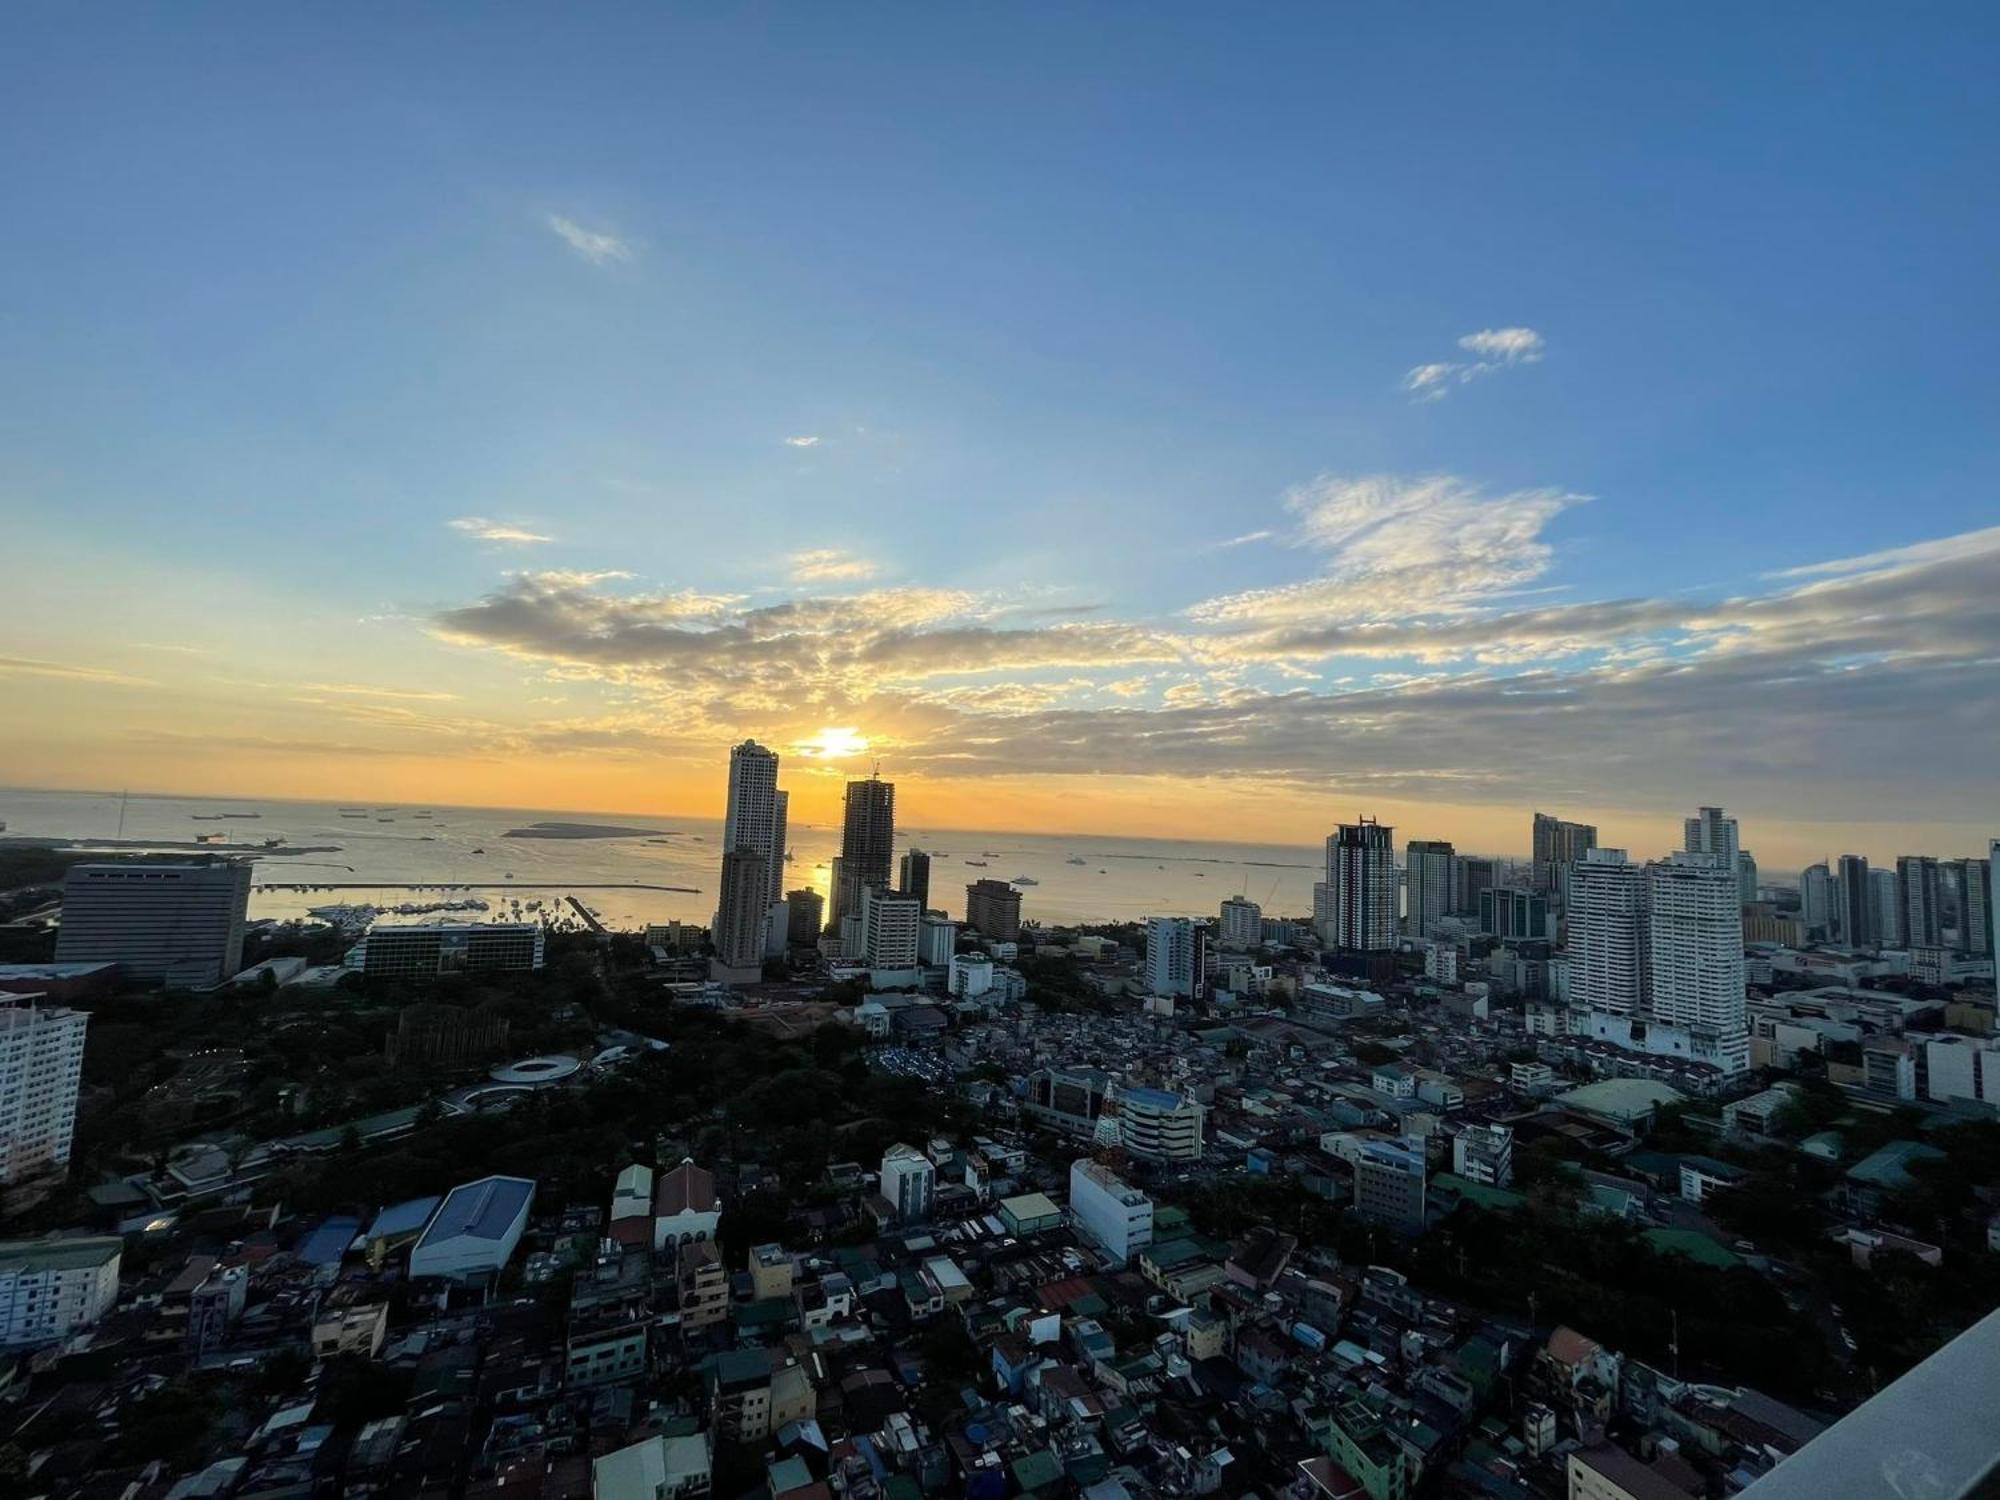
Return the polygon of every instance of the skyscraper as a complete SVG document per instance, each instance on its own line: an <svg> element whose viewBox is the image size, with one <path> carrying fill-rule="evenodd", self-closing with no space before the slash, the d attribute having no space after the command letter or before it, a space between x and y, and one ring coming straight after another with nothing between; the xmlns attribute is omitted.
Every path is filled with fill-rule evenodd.
<svg viewBox="0 0 2000 1500"><path fill-rule="evenodd" d="M1897 859L1896 866L1898 931L1896 940L1901 947L1940 947L1944 941L1943 881L1940 866L1935 857L1905 856Z"/></svg>
<svg viewBox="0 0 2000 1500"><path fill-rule="evenodd" d="M865 886L860 891L864 936L863 957L871 969L913 969L918 961L919 933L922 907L915 897L906 892L891 892L877 886Z"/></svg>
<svg viewBox="0 0 2000 1500"><path fill-rule="evenodd" d="M872 776L866 780L849 782L846 789L840 876L833 894L835 923L858 908L858 891L862 886L889 887L893 862L895 785Z"/></svg>
<svg viewBox="0 0 2000 1500"><path fill-rule="evenodd" d="M1996 956L1996 964L2000 964L2000 908L1994 903L1990 872L1996 864L2000 864L2000 839L1990 839L1989 844L1989 859L1985 861L1987 876L1985 891L1985 900L1988 923L1986 952Z"/></svg>
<svg viewBox="0 0 2000 1500"><path fill-rule="evenodd" d="M1592 848L1571 867L1567 936L1571 1004L1596 1012L1629 1017L1643 1015L1643 895L1639 868L1629 863L1624 850Z"/></svg>
<svg viewBox="0 0 2000 1500"><path fill-rule="evenodd" d="M902 892L916 897L922 911L929 908L930 855L912 846L900 859L898 887Z"/></svg>
<svg viewBox="0 0 2000 1500"><path fill-rule="evenodd" d="M1853 947L1868 947L1874 939L1868 861L1863 855L1841 855L1838 861L1838 883L1836 894L1835 936L1843 943Z"/></svg>
<svg viewBox="0 0 2000 1500"><path fill-rule="evenodd" d="M1411 840L1406 849L1407 898L1405 929L1408 936L1418 939L1430 937L1438 921L1451 910L1455 852L1449 840Z"/></svg>
<svg viewBox="0 0 2000 1500"><path fill-rule="evenodd" d="M1736 860L1735 868L1739 889L1739 904L1746 905L1759 900L1759 872L1753 853L1747 849L1739 849Z"/></svg>
<svg viewBox="0 0 2000 1500"><path fill-rule="evenodd" d="M116 962L132 980L161 982L171 987L201 988L215 985L239 971L252 868L249 862L212 858L186 861L141 860L72 866L66 874L56 954L57 962Z"/></svg>
<svg viewBox="0 0 2000 1500"><path fill-rule="evenodd" d="M1835 923L1834 879L1826 864L1822 862L1806 867L1801 873L1800 887L1802 920L1809 935L1828 933Z"/></svg>
<svg viewBox="0 0 2000 1500"><path fill-rule="evenodd" d="M1194 995L1199 978L1196 972L1196 929L1192 919L1176 917L1155 917L1148 920L1145 964L1148 993L1160 996L1188 997Z"/></svg>
<svg viewBox="0 0 2000 1500"><path fill-rule="evenodd" d="M1653 1024L1684 1029L1691 1036L1690 1055L1733 1074L1748 1069L1748 1051L1741 904L1733 858L1728 854L1678 853L1647 866L1645 927L1648 958L1648 1013Z"/></svg>
<svg viewBox="0 0 2000 1500"><path fill-rule="evenodd" d="M722 857L718 915L713 937L715 976L720 979L746 981L761 974L769 908L767 863L763 855L746 846L727 850Z"/></svg>
<svg viewBox="0 0 2000 1500"><path fill-rule="evenodd" d="M1495 887L1481 892L1479 924L1481 930L1503 940L1545 940L1550 937L1547 895L1524 887Z"/></svg>
<svg viewBox="0 0 2000 1500"><path fill-rule="evenodd" d="M1454 890L1452 912L1471 916L1481 911L1481 894L1499 883L1496 863L1493 859L1467 856L1461 856L1456 859L1454 867Z"/></svg>
<svg viewBox="0 0 2000 1500"><path fill-rule="evenodd" d="M1262 940L1262 911L1259 905L1242 896L1231 896L1221 903L1219 915L1218 942L1222 948L1241 950L1256 947Z"/></svg>
<svg viewBox="0 0 2000 1500"><path fill-rule="evenodd" d="M1006 882L990 878L982 878L966 886L966 925L976 930L989 941L1010 942L1019 940L1021 897L1019 892Z"/></svg>
<svg viewBox="0 0 2000 1500"><path fill-rule="evenodd" d="M1582 859L1586 851L1597 846L1597 830L1595 826L1561 819L1553 815L1536 812L1533 819L1532 855L1534 884L1537 889L1553 893L1561 900L1562 869Z"/></svg>
<svg viewBox="0 0 2000 1500"><path fill-rule="evenodd" d="M1688 853L1707 854L1717 858L1722 867L1733 872L1740 846L1737 820L1726 815L1722 807L1705 807L1698 808L1697 814L1684 820L1684 851Z"/></svg>
<svg viewBox="0 0 2000 1500"><path fill-rule="evenodd" d="M0 1184L11 1184L68 1165L78 1101L88 1014L58 1005L40 1004L38 995L0 995Z"/></svg>
<svg viewBox="0 0 2000 1500"><path fill-rule="evenodd" d="M1873 945L1879 949L1901 946L1900 890L1895 871L1886 869L1870 871L1869 888L1870 919Z"/></svg>
<svg viewBox="0 0 2000 1500"><path fill-rule="evenodd" d="M1332 899L1331 946L1348 951L1379 952L1395 949L1397 932L1396 887L1393 852L1393 829L1366 817L1354 824L1341 824L1326 843L1326 880Z"/></svg>
<svg viewBox="0 0 2000 1500"><path fill-rule="evenodd" d="M1976 955L1992 954L1995 950L1995 926L1992 900L1991 861L1979 859L1963 859L1955 862L1957 948L1960 952Z"/></svg>
<svg viewBox="0 0 2000 1500"><path fill-rule="evenodd" d="M810 888L800 888L787 893L787 938L790 946L810 948L816 944L823 928L824 900L818 892Z"/></svg>
<svg viewBox="0 0 2000 1500"><path fill-rule="evenodd" d="M786 805L787 797L777 786L779 756L751 739L731 748L729 764L722 846L724 853L746 847L759 855L765 863L769 900L782 899Z"/></svg>

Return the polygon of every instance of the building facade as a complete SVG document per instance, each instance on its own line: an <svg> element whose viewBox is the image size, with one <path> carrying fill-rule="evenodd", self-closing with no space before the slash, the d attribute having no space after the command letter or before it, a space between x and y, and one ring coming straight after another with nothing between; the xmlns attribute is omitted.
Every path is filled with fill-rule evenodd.
<svg viewBox="0 0 2000 1500"><path fill-rule="evenodd" d="M1122 1180L1104 1164L1082 1157L1073 1163L1070 1176L1069 1209L1071 1220L1078 1233L1119 1265L1127 1264L1135 1254L1152 1243L1154 1206L1150 1197Z"/></svg>
<svg viewBox="0 0 2000 1500"><path fill-rule="evenodd" d="M183 989L216 986L239 971L252 871L250 862L213 858L190 861L141 860L73 865L66 874L55 958L60 963L100 961L117 963L127 978Z"/></svg>
<svg viewBox="0 0 2000 1500"><path fill-rule="evenodd" d="M1393 849L1393 829L1366 818L1354 824L1341 824L1326 842L1326 881L1332 904L1329 944L1338 949L1360 952L1381 952L1395 949L1397 937L1397 886Z"/></svg>
<svg viewBox="0 0 2000 1500"><path fill-rule="evenodd" d="M88 1013L39 1003L34 996L7 996L0 1003L0 1184L14 1183L67 1168L73 1139Z"/></svg>
<svg viewBox="0 0 2000 1500"><path fill-rule="evenodd" d="M767 901L782 900L782 893L788 798L777 786L779 756L751 739L731 748L722 843L724 854L747 847L762 857L769 882Z"/></svg>
<svg viewBox="0 0 2000 1500"><path fill-rule="evenodd" d="M1006 882L991 878L982 878L966 886L966 925L992 941L1014 942L1019 940L1021 921L1021 897L1019 891Z"/></svg>
<svg viewBox="0 0 2000 1500"><path fill-rule="evenodd" d="M1410 938L1421 939L1430 937L1440 919L1453 910L1453 888L1456 859L1454 847L1450 842L1438 840L1411 840L1406 847L1406 904L1405 931Z"/></svg>
<svg viewBox="0 0 2000 1500"><path fill-rule="evenodd" d="M1639 869L1628 861L1624 850L1591 848L1569 870L1569 895L1566 921L1569 999L1573 1007L1616 1016L1635 1016L1643 1013L1643 894Z"/></svg>
<svg viewBox="0 0 2000 1500"><path fill-rule="evenodd" d="M60 1342L74 1332L94 1325L113 1306L117 1298L123 1243L118 1236L0 1242L0 1345L21 1346Z"/></svg>

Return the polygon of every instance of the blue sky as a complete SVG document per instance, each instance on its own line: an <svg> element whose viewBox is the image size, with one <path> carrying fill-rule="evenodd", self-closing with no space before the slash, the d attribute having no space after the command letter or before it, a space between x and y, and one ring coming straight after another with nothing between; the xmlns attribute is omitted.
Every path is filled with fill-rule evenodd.
<svg viewBox="0 0 2000 1500"><path fill-rule="evenodd" d="M394 693L453 692L510 735L537 723L521 684L555 672L574 746L685 695L665 661L579 651L544 632L493 632L461 613L507 589L510 570L632 575L579 585L600 602L694 590L752 608L828 592L954 590L962 599L912 614L916 632L1074 618L1184 635L1204 605L1332 577L1336 591L1387 582L1366 618L1479 618L1536 603L1770 594L1770 573L1979 531L1997 519L1993 142L2000 139L2000 21L1990 7L1258 7L648 7L14 8L0 19L0 117L11 224L0 250L0 507L29 571L15 610L20 686L58 695L45 722L88 720L115 685L54 670L135 677L118 712L160 725L215 710L281 780L311 743L352 762L519 749L395 738L396 725L262 728L240 687L303 659ZM1439 656L1279 658L1234 650L1228 671L1182 661L1112 698L1066 648L942 684L1040 688L1008 712L1189 707L1233 693L1378 689ZM934 711L996 706L845 678L816 688L815 712L950 776ZM1393 478L1431 520L1397 544L1394 579L1355 563L1352 529L1312 545L1299 532L1350 479ZM791 734L717 677L692 742L599 744L602 754L692 762L741 729ZM1438 536L1526 495L1485 584L1444 598L1398 596L1411 577L1488 566ZM1799 767L1745 746L1717 793L1805 820ZM1251 777L1277 798L1318 771L1217 752L1213 774ZM1570 775L1479 793L1608 801L1623 790ZM133 656L136 630L155 628L203 654L203 670ZM54 730L3 772L38 779L75 760ZM1533 335L1513 360L1460 347L1495 329ZM1624 635L1566 654L1561 671L1600 670ZM1830 768L1827 795L1851 798L1868 765ZM1137 758L1120 774L1185 776L1204 768ZM217 620L219 598L259 620L253 640ZM550 541L480 541L466 518ZM1948 807L1908 805L1894 817L1946 822ZM1430 363L1455 368L1413 393L1407 377ZM795 555L838 552L817 577Z"/></svg>

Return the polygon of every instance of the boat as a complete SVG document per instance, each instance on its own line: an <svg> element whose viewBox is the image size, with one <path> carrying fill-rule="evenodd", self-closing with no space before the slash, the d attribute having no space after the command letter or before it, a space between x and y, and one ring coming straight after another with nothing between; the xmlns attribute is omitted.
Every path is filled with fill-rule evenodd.
<svg viewBox="0 0 2000 1500"><path fill-rule="evenodd" d="M969 866L983 868L987 867L987 861L981 860L968 859L963 862Z"/></svg>
<svg viewBox="0 0 2000 1500"><path fill-rule="evenodd" d="M1086 865L1087 861L1079 856L1072 855L1066 861L1067 864L1078 866Z"/></svg>
<svg viewBox="0 0 2000 1500"><path fill-rule="evenodd" d="M392 823L396 820L392 817L379 817L375 820L379 823Z"/></svg>
<svg viewBox="0 0 2000 1500"><path fill-rule="evenodd" d="M471 850L471 853L475 855L483 855L486 851L481 847L477 847Z"/></svg>
<svg viewBox="0 0 2000 1500"><path fill-rule="evenodd" d="M1031 876L1022 875L1013 878L1009 883L1018 886L1037 886L1040 882Z"/></svg>
<svg viewBox="0 0 2000 1500"><path fill-rule="evenodd" d="M1197 871L1194 874L1196 878L1205 878L1205 872Z"/></svg>
<svg viewBox="0 0 2000 1500"><path fill-rule="evenodd" d="M196 814L191 816L192 820L199 821L220 821L226 815L220 814Z"/></svg>
<svg viewBox="0 0 2000 1500"><path fill-rule="evenodd" d="M1100 875L1104 875L1108 873L1106 869L1100 868L1098 872Z"/></svg>
<svg viewBox="0 0 2000 1500"><path fill-rule="evenodd" d="M358 812L344 811L339 815L344 818L365 820L370 816L367 812L363 811Z"/></svg>

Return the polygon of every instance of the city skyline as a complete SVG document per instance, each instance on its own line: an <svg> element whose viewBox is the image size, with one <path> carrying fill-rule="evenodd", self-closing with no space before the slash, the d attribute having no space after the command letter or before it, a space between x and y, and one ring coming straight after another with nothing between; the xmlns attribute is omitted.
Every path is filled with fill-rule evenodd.
<svg viewBox="0 0 2000 1500"><path fill-rule="evenodd" d="M788 42L701 15L637 15L573 30L521 15L477 27L480 69L454 66L474 35L459 18L336 27L312 16L153 18L108 37L74 17L14 18L3 110L37 151L15 176L20 233L0 248L8 434L0 459L11 598L0 654L0 783L718 813L715 752L752 736L785 757L799 821L831 822L844 784L878 756L895 770L907 822L944 827L1293 839L1364 812L1413 835L1512 853L1523 808L1557 806L1633 849L1669 848L1687 806L1734 808L1761 863L1784 872L1839 853L1970 855L2000 723L2000 527L1991 526L1990 204L1899 215L1913 161L1955 182L1999 127L1982 37L1905 27L1859 8L1823 14L1808 47L1782 18L1729 15L1730 50L1686 17L1465 17L1462 46L1442 50L1415 18L1300 14L1279 34L1170 9L1142 41L1107 17L792 17ZM1782 170L1732 144L1801 117ZM281 69L217 67L219 47L280 52ZM1921 775L1906 760L1909 725L1930 725Z"/></svg>

